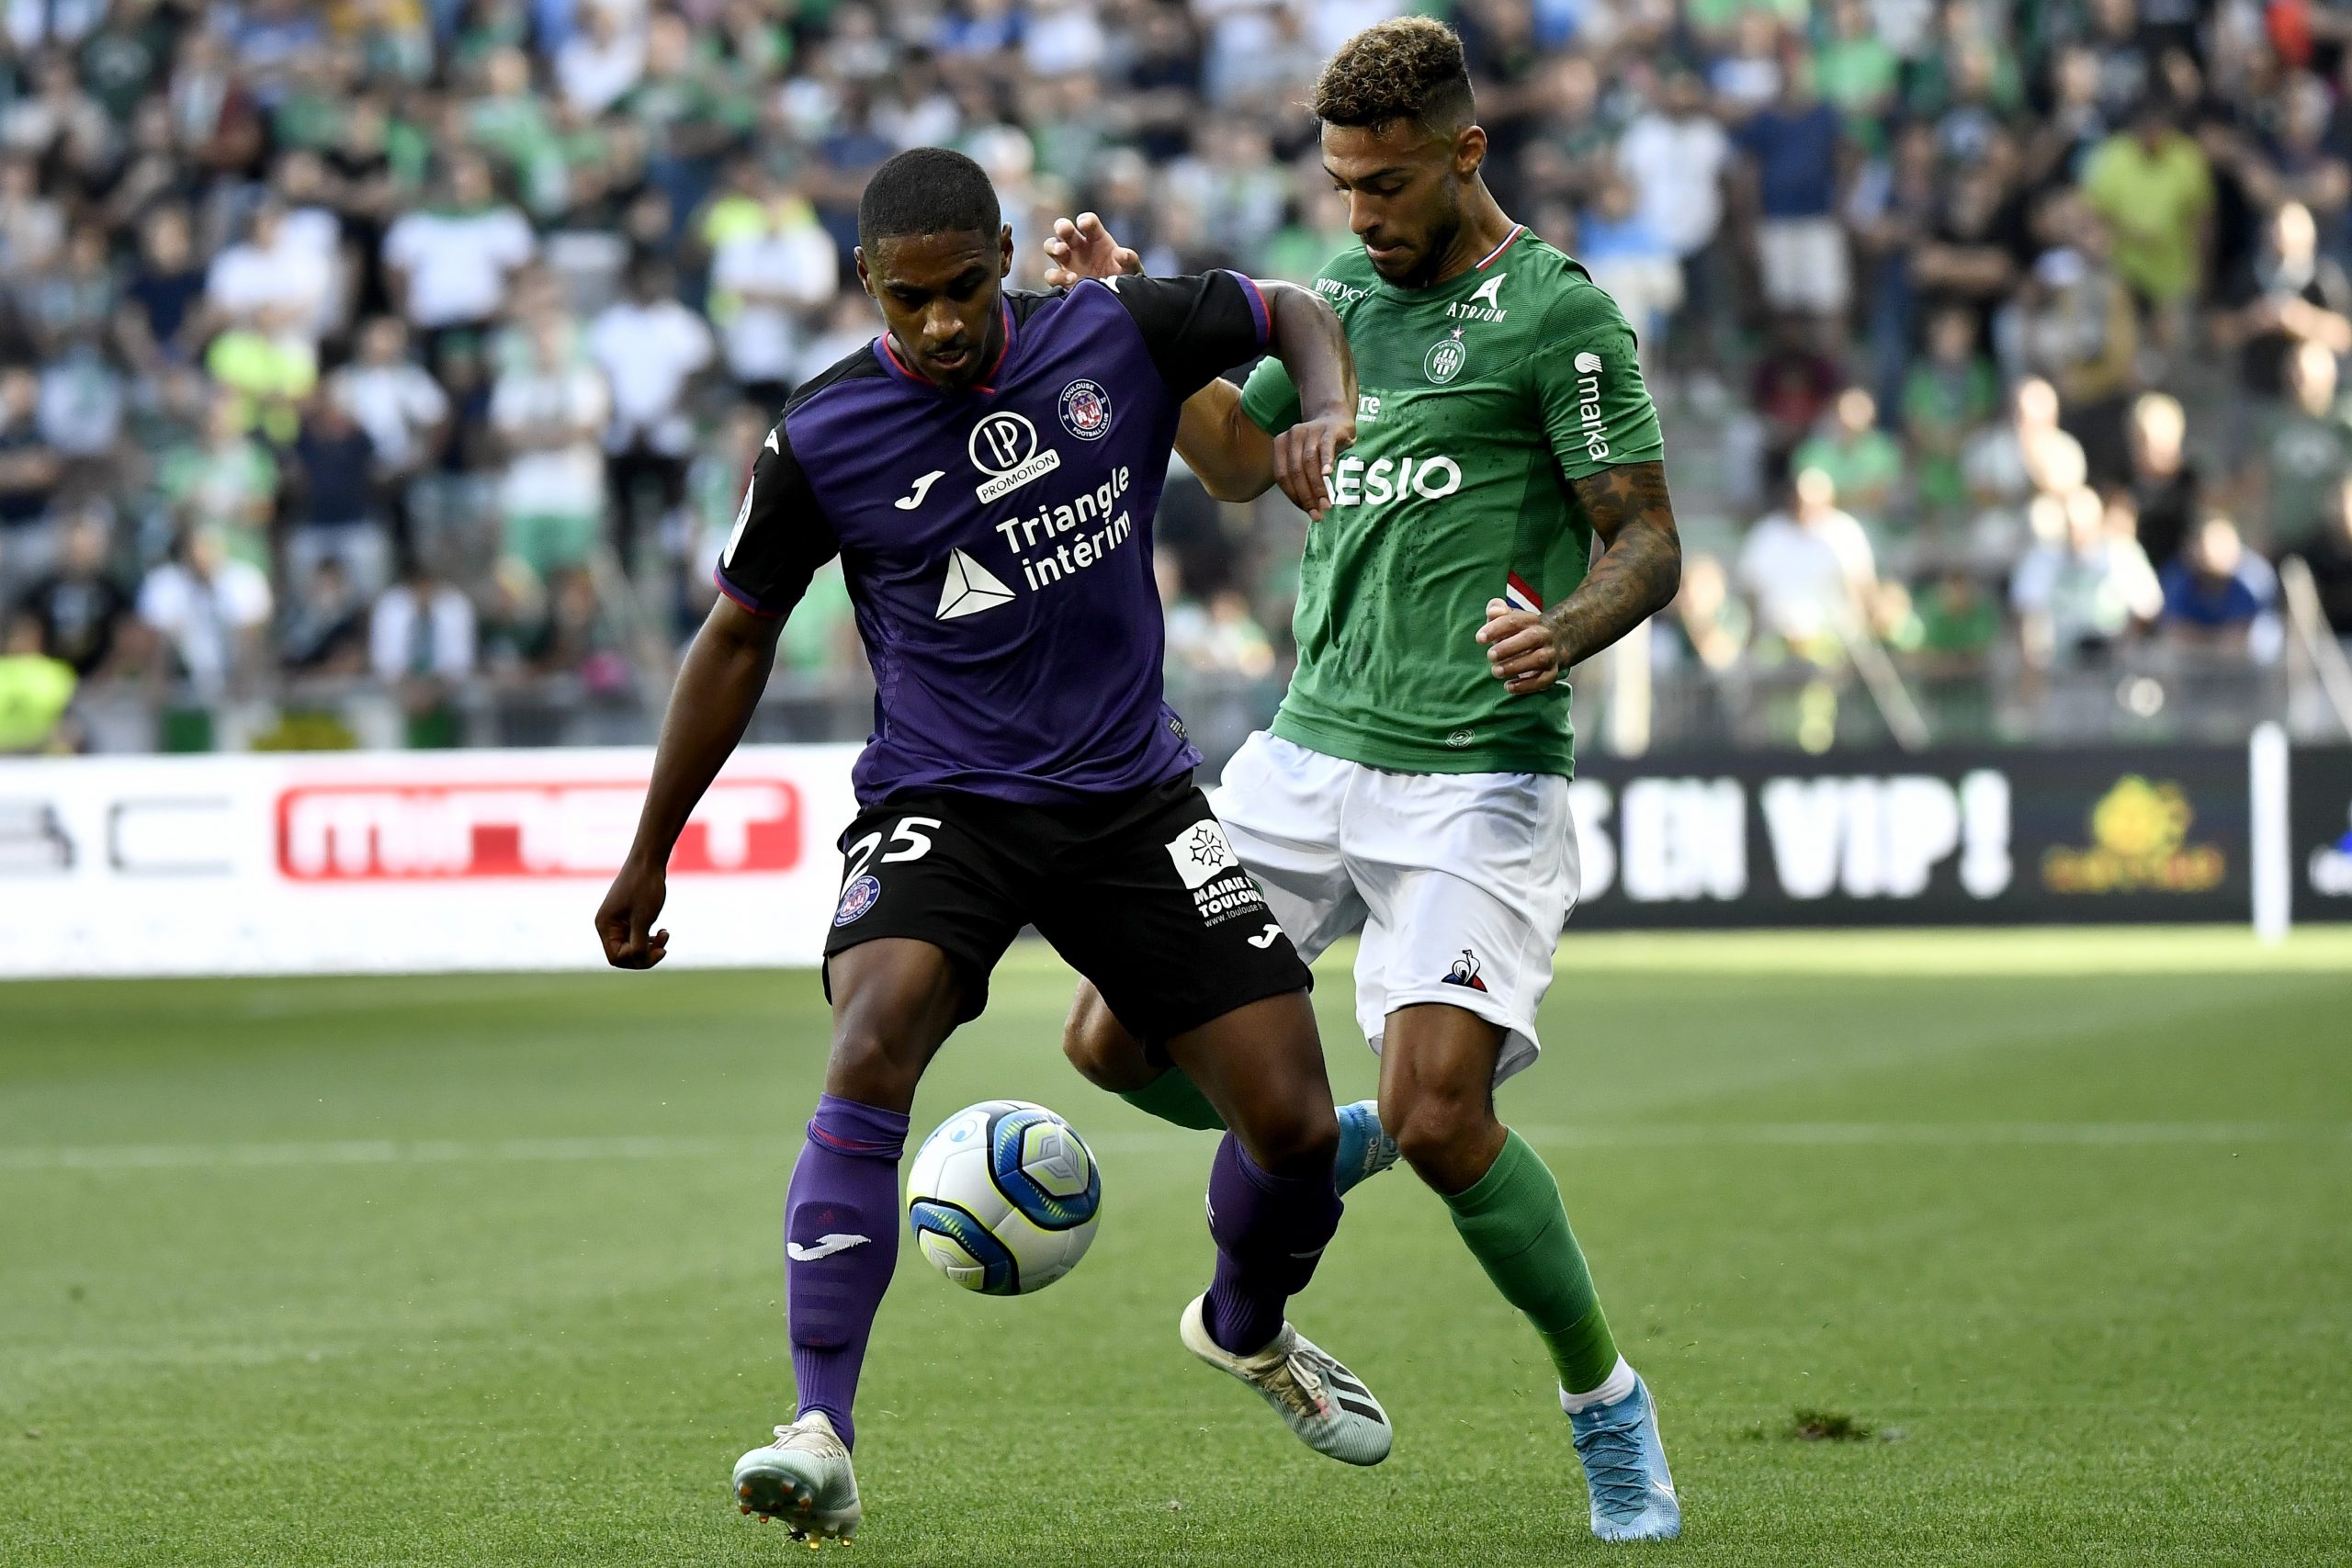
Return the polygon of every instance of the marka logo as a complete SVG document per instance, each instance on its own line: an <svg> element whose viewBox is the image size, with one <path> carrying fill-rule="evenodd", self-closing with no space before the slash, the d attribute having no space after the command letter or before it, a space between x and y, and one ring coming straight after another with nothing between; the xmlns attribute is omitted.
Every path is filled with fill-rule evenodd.
<svg viewBox="0 0 2352 1568"><path fill-rule="evenodd" d="M1577 417L1590 460L1600 461L1608 457L1610 449L1604 414L1600 402L1600 375L1603 362L1591 351L1582 351L1576 355L1573 364L1577 376Z"/></svg>
<svg viewBox="0 0 2352 1568"><path fill-rule="evenodd" d="M787 1255L793 1261L814 1262L869 1243L871 1239L865 1235L833 1233L820 1237L812 1245L787 1242Z"/></svg>

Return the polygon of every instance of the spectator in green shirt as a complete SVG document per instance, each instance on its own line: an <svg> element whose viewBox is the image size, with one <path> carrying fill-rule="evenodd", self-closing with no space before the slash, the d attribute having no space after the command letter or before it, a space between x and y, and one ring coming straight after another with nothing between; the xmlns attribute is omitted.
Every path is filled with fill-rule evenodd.
<svg viewBox="0 0 2352 1568"><path fill-rule="evenodd" d="M187 525L213 525L222 530L228 557L266 571L271 561L269 533L278 479L278 468L267 448L244 434L243 398L223 388L209 405L203 436L164 454L156 480L163 497Z"/></svg>
<svg viewBox="0 0 2352 1568"><path fill-rule="evenodd" d="M2352 429L2338 400L2338 366L2335 355L2323 344L2309 340L2298 345L2289 360L2288 378L2291 395L2286 406L2264 423L2250 488L2263 498L2259 513L2267 522L2260 545L2272 553L2300 547L2324 530L2337 492L2352 471Z"/></svg>
<svg viewBox="0 0 2352 1568"><path fill-rule="evenodd" d="M1871 393L1858 385L1839 392L1826 428L1798 446L1790 461L1792 471L1817 469L1829 477L1841 505L1875 528L1885 527L1905 473L1901 446L1876 424L1877 404Z"/></svg>
<svg viewBox="0 0 2352 1568"><path fill-rule="evenodd" d="M1981 668L1983 660L2003 634L2004 617L1999 604L1976 577L1957 565L1951 565L1921 590L1915 599L1915 636L1908 649L1922 674L1964 673Z"/></svg>
<svg viewBox="0 0 2352 1568"><path fill-rule="evenodd" d="M17 755L73 749L66 715L78 681L71 665L44 655L40 623L32 614L20 612L9 621L6 645L0 645L0 755Z"/></svg>
<svg viewBox="0 0 2352 1568"><path fill-rule="evenodd" d="M1817 90L1845 118L1849 135L1867 150L1875 151L1883 139L1883 124L1898 86L1902 62L1878 35L1864 0L1837 0L1830 12L1829 35L1816 52L1815 69Z"/></svg>
<svg viewBox="0 0 2352 1568"><path fill-rule="evenodd" d="M1936 313L1928 321L1927 355L1910 365L1903 385L1902 412L1905 431L1917 459L1917 493L1921 508L1942 514L1959 508L1967 497L1960 457L1970 434L1997 412L1999 391L1996 372L1977 349L1977 324L1971 311L1950 307Z"/></svg>
<svg viewBox="0 0 2352 1568"><path fill-rule="evenodd" d="M2129 133L2111 136L2093 153L2084 172L2084 194L2114 231L2114 264L2132 290L2154 309L2167 346L2182 343L2180 314L2194 299L2201 281L2202 237L2214 205L2214 186L2207 158L2195 139L2176 128L2180 117L2168 98L2153 95L2141 102Z"/></svg>

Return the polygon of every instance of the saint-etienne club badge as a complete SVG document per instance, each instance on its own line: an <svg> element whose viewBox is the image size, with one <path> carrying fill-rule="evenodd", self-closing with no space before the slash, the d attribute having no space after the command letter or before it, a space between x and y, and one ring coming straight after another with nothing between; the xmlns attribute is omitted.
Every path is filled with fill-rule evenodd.
<svg viewBox="0 0 2352 1568"><path fill-rule="evenodd" d="M1440 340L1430 348L1424 359L1424 369L1429 381L1443 386L1457 378L1466 365L1466 348L1463 341L1463 330L1457 327L1446 337Z"/></svg>

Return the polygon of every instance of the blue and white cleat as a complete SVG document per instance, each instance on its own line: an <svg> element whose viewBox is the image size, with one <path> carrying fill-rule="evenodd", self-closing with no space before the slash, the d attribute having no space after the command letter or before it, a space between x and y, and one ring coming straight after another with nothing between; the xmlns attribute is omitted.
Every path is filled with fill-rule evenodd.
<svg viewBox="0 0 2352 1568"><path fill-rule="evenodd" d="M1399 1157L1397 1146L1380 1125L1376 1101L1369 1099L1338 1107L1340 1136L1335 1168L1336 1191L1342 1196L1356 1184L1392 1167Z"/></svg>
<svg viewBox="0 0 2352 1568"><path fill-rule="evenodd" d="M812 1411L790 1425L775 1427L775 1442L745 1454L735 1463L731 1483L742 1513L786 1521L796 1540L806 1539L813 1548L821 1538L847 1543L862 1520L862 1508L848 1450L822 1412Z"/></svg>
<svg viewBox="0 0 2352 1568"><path fill-rule="evenodd" d="M1654 1406L1646 1385L1636 1375L1633 1392L1613 1403L1570 1415L1573 1442L1585 1471L1590 1499L1590 1530L1603 1541L1663 1540L1678 1538L1681 1526L1680 1507L1664 1454Z"/></svg>

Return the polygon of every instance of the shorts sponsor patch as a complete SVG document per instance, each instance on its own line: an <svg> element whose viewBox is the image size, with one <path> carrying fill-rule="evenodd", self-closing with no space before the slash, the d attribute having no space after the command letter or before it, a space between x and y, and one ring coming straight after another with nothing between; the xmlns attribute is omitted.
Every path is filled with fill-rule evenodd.
<svg viewBox="0 0 2352 1568"><path fill-rule="evenodd" d="M1198 913L1209 926L1244 914L1261 913L1267 907L1256 885L1241 866L1218 822L1207 818L1185 829L1166 846L1182 885L1191 892Z"/></svg>
<svg viewBox="0 0 2352 1568"><path fill-rule="evenodd" d="M1165 846L1180 877L1188 889L1198 889L1223 872L1240 870L1240 864L1218 822L1205 818L1186 829Z"/></svg>
<svg viewBox="0 0 2352 1568"><path fill-rule="evenodd" d="M843 889L833 922L836 927L845 926L858 919L871 909L878 900L881 888L878 878L869 873L854 878Z"/></svg>

